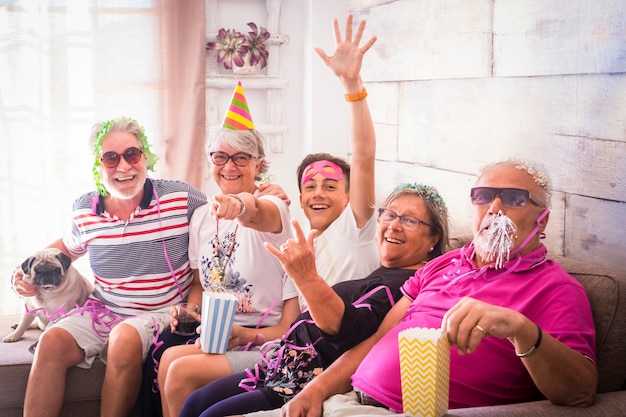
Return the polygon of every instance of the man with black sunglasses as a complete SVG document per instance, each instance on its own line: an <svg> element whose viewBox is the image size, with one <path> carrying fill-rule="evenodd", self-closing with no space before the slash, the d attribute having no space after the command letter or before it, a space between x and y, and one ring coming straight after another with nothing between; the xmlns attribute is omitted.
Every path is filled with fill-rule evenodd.
<svg viewBox="0 0 626 417"><path fill-rule="evenodd" d="M589 302L583 287L556 263L546 258L546 248L540 241L548 221L550 190L546 176L523 162L508 160L486 167L479 176L469 196L474 208L473 241L464 247L435 258L406 282L402 288L404 296L387 315L376 334L346 353L283 407L283 413L292 417L325 415L334 416L330 410L341 411L345 415L385 415L403 411L398 341L398 332L408 328L441 328L450 343L450 370L449 405L450 409L530 401L543 396L555 404L584 407L593 404L597 386L597 372L595 364L595 332ZM373 402L381 409L366 410ZM357 391L342 395L333 395L347 392L353 388ZM265 415L253 412L248 417Z"/></svg>
<svg viewBox="0 0 626 417"><path fill-rule="evenodd" d="M208 203L202 192L182 182L147 178L147 172L153 168L157 158L150 150L143 128L133 118L121 117L94 124L90 138L94 157L93 172L97 190L83 195L74 202L71 229L65 236L50 245L61 250L74 260L87 253L95 280L95 290L84 306L70 311L40 336L29 378L24 403L24 416L59 416L64 396L66 371L71 367L90 368L98 354L107 364L101 399L101 416L128 416L136 400L141 380L142 364L158 330L168 327L170 322L170 306L182 301L200 303L200 299L187 300L191 288L201 284L192 272L188 255L189 237L189 223L196 209ZM13 275L14 291L23 296L32 296L33 288L24 282L19 267Z"/></svg>

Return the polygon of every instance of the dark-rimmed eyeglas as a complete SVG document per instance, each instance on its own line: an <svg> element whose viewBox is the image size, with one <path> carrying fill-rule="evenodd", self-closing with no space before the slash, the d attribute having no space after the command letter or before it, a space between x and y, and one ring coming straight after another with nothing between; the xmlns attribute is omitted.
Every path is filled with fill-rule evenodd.
<svg viewBox="0 0 626 417"><path fill-rule="evenodd" d="M218 166L222 166L226 164L228 160L232 160L235 165L239 167L244 167L248 165L253 156L247 153L243 152L238 152L232 155L230 155L224 152L219 151L215 152L211 152L209 153L212 163Z"/></svg>
<svg viewBox="0 0 626 417"><path fill-rule="evenodd" d="M529 191L527 190L515 188L503 188L481 187L473 187L470 194L472 204L477 205L483 205L490 204L496 197L500 197L503 205L508 207L519 208L524 207L527 201L530 201L534 204L540 207L545 207L542 203L534 199Z"/></svg>
<svg viewBox="0 0 626 417"><path fill-rule="evenodd" d="M105 152L100 159L101 163L108 168L114 168L118 166L122 157L130 164L134 164L140 161L141 157L143 153L142 149L135 147L128 147L121 155L113 151Z"/></svg>
<svg viewBox="0 0 626 417"><path fill-rule="evenodd" d="M399 219L400 224L407 230L412 231L418 228L423 225L426 226L431 227L431 225L415 217L409 216L401 216L394 212L388 209L384 208L378 208L379 216L379 221L385 223L390 223L396 219Z"/></svg>

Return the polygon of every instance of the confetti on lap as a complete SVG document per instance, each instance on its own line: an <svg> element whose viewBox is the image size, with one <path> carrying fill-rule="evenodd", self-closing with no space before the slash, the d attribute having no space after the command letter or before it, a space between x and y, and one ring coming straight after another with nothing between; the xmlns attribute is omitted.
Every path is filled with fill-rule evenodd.
<svg viewBox="0 0 626 417"><path fill-rule="evenodd" d="M408 415L424 417L440 417L446 414L448 407L449 385L450 349L447 338L440 329L418 328L410 328L402 331L398 334L402 391L403 412Z"/></svg>

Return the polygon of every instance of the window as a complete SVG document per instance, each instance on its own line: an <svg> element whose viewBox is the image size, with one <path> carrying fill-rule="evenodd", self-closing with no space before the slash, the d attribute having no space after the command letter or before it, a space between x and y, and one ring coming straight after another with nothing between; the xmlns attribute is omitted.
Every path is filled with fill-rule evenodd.
<svg viewBox="0 0 626 417"><path fill-rule="evenodd" d="M92 161L88 138L91 126L95 121L125 115L136 118L145 128L150 142L159 154L157 137L162 103L161 13L157 2L146 0L0 0L0 165L0 314L21 312L24 303L11 291L9 279L14 268L31 254L62 236L69 226L72 201L83 193L94 189L91 171ZM90 275L87 259L80 259L76 265L82 273Z"/></svg>

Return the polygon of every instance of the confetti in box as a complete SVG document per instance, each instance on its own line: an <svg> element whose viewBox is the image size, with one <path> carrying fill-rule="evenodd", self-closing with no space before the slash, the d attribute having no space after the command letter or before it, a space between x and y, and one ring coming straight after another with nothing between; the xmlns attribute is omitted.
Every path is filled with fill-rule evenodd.
<svg viewBox="0 0 626 417"><path fill-rule="evenodd" d="M237 305L237 299L232 293L221 293L206 291L203 293L202 306L201 329L200 340L201 338L201 348L204 352L222 354L226 352Z"/></svg>
<svg viewBox="0 0 626 417"><path fill-rule="evenodd" d="M398 335L400 358L403 412L408 415L424 417L440 417L447 413L448 407L449 387L450 348L447 337L440 329L420 328L411 328L401 331Z"/></svg>

